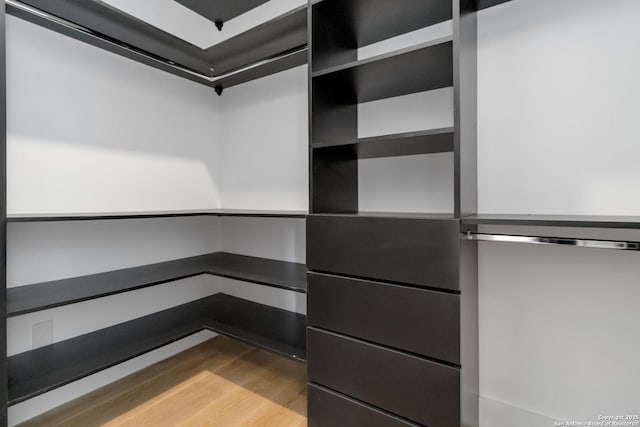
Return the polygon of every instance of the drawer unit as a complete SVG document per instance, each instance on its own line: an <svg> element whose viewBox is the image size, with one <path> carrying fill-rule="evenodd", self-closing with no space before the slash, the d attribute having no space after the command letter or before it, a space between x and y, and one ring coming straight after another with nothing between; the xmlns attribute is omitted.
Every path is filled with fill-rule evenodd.
<svg viewBox="0 0 640 427"><path fill-rule="evenodd" d="M309 383L308 388L308 427L324 427L328 426L335 427L419 427L419 425L406 421L374 408L356 401L347 397Z"/></svg>
<svg viewBox="0 0 640 427"><path fill-rule="evenodd" d="M460 226L458 220L451 219L397 218L366 216L326 215L310 215L307 219L307 265L310 270L356 276L451 290L459 290L459 259L460 243L459 232Z"/></svg>
<svg viewBox="0 0 640 427"><path fill-rule="evenodd" d="M324 274L308 273L308 296L307 321L309 325L329 330L456 364L460 363L460 295L364 280L347 278Z"/></svg>
<svg viewBox="0 0 640 427"><path fill-rule="evenodd" d="M460 369L436 363L417 357L310 327L307 334L308 362L308 371L309 381L326 387L371 405L421 424L433 427L448 427L460 425Z"/></svg>

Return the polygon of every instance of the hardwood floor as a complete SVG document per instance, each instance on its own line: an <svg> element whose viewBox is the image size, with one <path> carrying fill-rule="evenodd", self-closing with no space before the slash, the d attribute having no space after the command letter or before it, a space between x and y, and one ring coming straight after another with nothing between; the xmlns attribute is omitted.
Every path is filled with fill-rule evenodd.
<svg viewBox="0 0 640 427"><path fill-rule="evenodd" d="M142 426L218 426L303 427L307 425L306 414L306 365L255 348L235 340L219 336L211 340L100 389L20 425L22 426L72 427L115 426L137 427Z"/></svg>

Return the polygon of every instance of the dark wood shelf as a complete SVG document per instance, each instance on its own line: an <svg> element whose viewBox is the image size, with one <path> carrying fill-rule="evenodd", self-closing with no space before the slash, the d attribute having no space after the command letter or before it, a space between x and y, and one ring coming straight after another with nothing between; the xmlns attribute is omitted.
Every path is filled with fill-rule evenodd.
<svg viewBox="0 0 640 427"><path fill-rule="evenodd" d="M364 138L360 138L354 141L327 143L314 143L312 148L321 149L336 147L353 147L355 157L362 159L390 157L447 152L453 152L454 148L454 127L444 128Z"/></svg>
<svg viewBox="0 0 640 427"><path fill-rule="evenodd" d="M344 96L356 103L362 103L376 100L452 86L453 82L453 45L451 37L446 37L359 61L352 62L312 73L313 83L316 87L315 91L331 91L348 85L351 93Z"/></svg>
<svg viewBox="0 0 640 427"><path fill-rule="evenodd" d="M441 220L447 220L456 219L453 213L444 213L400 212L382 212L360 211L356 213L327 213L317 212L309 215L312 216L331 216L354 217L358 217L365 218L369 217L373 218L410 219Z"/></svg>
<svg viewBox="0 0 640 427"><path fill-rule="evenodd" d="M7 289L7 316L10 317L121 293L204 274L208 274L299 292L306 292L306 266L302 264L218 252L209 254L102 273L10 288Z"/></svg>
<svg viewBox="0 0 640 427"><path fill-rule="evenodd" d="M9 223L26 222L40 222L73 221L111 220L128 219L161 218L180 217L203 216L216 216L225 217L229 216L246 217L294 218L303 218L307 215L307 211L290 211L226 209L214 209L210 210L178 211L123 212L103 212L81 213L50 213L28 214L9 214L7 220Z"/></svg>
<svg viewBox="0 0 640 427"><path fill-rule="evenodd" d="M267 2L269 0L245 0L241 1L233 0L210 0L206 1L198 0L175 0L180 4L195 12L213 22L220 21L225 22L249 11Z"/></svg>
<svg viewBox="0 0 640 427"><path fill-rule="evenodd" d="M495 6L511 1L512 0L477 0L477 10L480 10L488 8Z"/></svg>
<svg viewBox="0 0 640 427"><path fill-rule="evenodd" d="M198 332L206 329L244 341L276 353L302 361L306 360L305 339L305 316L222 294L212 296L94 332L37 349L8 357L9 405L13 405L131 359Z"/></svg>
<svg viewBox="0 0 640 427"><path fill-rule="evenodd" d="M307 6L302 6L276 18L204 50L204 55L207 61L212 65L215 76L219 76L235 70L307 45Z"/></svg>
<svg viewBox="0 0 640 427"><path fill-rule="evenodd" d="M452 2L448 0L394 0L392 8L386 0L324 0L312 4L314 49L313 56L314 71L330 66L339 64L353 58L357 48L452 19Z"/></svg>
<svg viewBox="0 0 640 427"><path fill-rule="evenodd" d="M209 313L206 320L206 329L240 340L278 354L300 361L306 361L306 316L296 313L249 301L223 294L216 294L209 300Z"/></svg>
<svg viewBox="0 0 640 427"><path fill-rule="evenodd" d="M462 218L460 223L471 225L512 225L535 226L566 227L595 228L636 229L640 229L640 216L599 216L577 215L530 215L508 214L481 214Z"/></svg>

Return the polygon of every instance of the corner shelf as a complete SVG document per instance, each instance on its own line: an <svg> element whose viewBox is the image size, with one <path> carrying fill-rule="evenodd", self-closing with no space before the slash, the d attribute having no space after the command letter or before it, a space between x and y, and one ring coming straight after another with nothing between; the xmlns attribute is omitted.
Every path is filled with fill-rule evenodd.
<svg viewBox="0 0 640 427"><path fill-rule="evenodd" d="M454 148L454 127L444 128L372 137L362 138L352 141L329 143L313 143L313 149L329 149L335 147L353 147L355 156L360 159L390 157L447 152L453 152Z"/></svg>
<svg viewBox="0 0 640 427"><path fill-rule="evenodd" d="M81 221L131 219L160 218L202 216L234 217L271 218L303 218L307 215L307 211L287 211L265 210L221 209L213 209L211 210L173 211L124 212L67 213L12 214L8 214L7 219L8 223L31 222Z"/></svg>
<svg viewBox="0 0 640 427"><path fill-rule="evenodd" d="M7 316L12 317L38 311L126 292L204 274L208 274L302 293L306 293L306 266L301 264L220 252L203 255L79 277L9 288L7 290Z"/></svg>
<svg viewBox="0 0 640 427"><path fill-rule="evenodd" d="M593 228L634 229L640 229L640 216L599 216L577 215L528 215L506 214L480 214L462 218L460 223L470 225L501 225L524 226L568 227Z"/></svg>
<svg viewBox="0 0 640 427"><path fill-rule="evenodd" d="M208 62L212 64L214 75L219 76L240 68L306 45L307 41L307 9L306 4L291 11L229 39L204 50L204 56Z"/></svg>
<svg viewBox="0 0 640 427"><path fill-rule="evenodd" d="M312 73L314 84L319 87L315 90L330 91L334 88L341 87L347 82L354 102L363 103L398 96L453 86L453 43L451 37L445 37L425 43L358 61L351 62Z"/></svg>
<svg viewBox="0 0 640 427"><path fill-rule="evenodd" d="M16 404L151 351L200 331L206 329L241 340L273 352L302 361L306 360L305 339L305 316L295 313L248 301L221 293L199 300L37 349L8 357L9 406Z"/></svg>

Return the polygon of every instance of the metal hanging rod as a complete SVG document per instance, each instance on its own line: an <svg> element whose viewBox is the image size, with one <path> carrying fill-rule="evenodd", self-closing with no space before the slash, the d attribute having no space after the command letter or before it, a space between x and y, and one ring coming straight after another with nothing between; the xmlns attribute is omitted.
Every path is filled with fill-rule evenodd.
<svg viewBox="0 0 640 427"><path fill-rule="evenodd" d="M480 233L467 232L461 234L461 238L465 240L495 242L520 243L542 245L550 245L569 246L599 249L610 249L630 251L640 251L640 242L634 241L619 241L592 239L569 238L557 237L534 236Z"/></svg>
<svg viewBox="0 0 640 427"><path fill-rule="evenodd" d="M179 64L174 61L154 55L146 51L127 44L96 32L86 27L74 23L25 4L17 0L5 0L8 12L18 16L26 14L80 34L126 51L146 60L172 69L180 73L189 75L205 82L212 87L218 82L240 73L284 59L307 50L307 44L292 50L283 53L245 66L221 75L215 76L206 75ZM214 72L213 66L210 71Z"/></svg>

